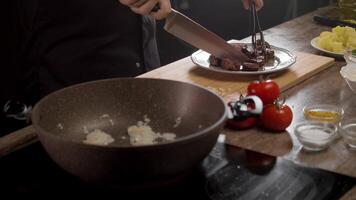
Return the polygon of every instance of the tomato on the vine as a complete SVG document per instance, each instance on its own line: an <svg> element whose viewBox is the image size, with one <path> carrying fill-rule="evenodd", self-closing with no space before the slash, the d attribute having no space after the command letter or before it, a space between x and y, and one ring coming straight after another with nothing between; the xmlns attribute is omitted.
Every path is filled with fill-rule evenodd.
<svg viewBox="0 0 356 200"><path fill-rule="evenodd" d="M280 89L278 85L275 81L271 80L263 80L261 81L255 81L251 83L248 85L247 94L250 95L255 95L259 97L262 101L264 105L271 104L279 97L280 93Z"/></svg>
<svg viewBox="0 0 356 200"><path fill-rule="evenodd" d="M264 107L261 117L261 122L263 127L271 131L278 132L284 131L291 123L293 118L293 114L291 108L287 105L278 103L278 100L277 103L268 105Z"/></svg>

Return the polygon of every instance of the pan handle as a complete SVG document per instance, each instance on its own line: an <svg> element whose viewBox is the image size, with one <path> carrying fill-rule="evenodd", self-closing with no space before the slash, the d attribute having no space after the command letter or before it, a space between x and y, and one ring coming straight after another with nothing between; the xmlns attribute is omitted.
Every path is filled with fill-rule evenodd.
<svg viewBox="0 0 356 200"><path fill-rule="evenodd" d="M3 108L3 112L6 118L14 118L12 119L23 121L27 123L27 125L30 121L30 115L32 108L32 106L29 106L19 101L8 100L5 104Z"/></svg>
<svg viewBox="0 0 356 200"><path fill-rule="evenodd" d="M0 157L7 155L17 150L19 150L37 141L38 141L37 136L37 135L33 126L28 126L24 128L6 135L2 137L0 137Z"/></svg>

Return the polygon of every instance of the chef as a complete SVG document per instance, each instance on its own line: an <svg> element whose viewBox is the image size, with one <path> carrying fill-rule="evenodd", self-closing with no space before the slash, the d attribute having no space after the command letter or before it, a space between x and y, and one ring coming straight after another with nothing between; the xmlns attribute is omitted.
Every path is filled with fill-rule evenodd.
<svg viewBox="0 0 356 200"><path fill-rule="evenodd" d="M26 103L34 103L41 97L61 88L78 83L107 78L136 76L160 66L154 31L155 21L150 15L141 16L137 14L129 7L115 0L32 0L32 9L26 12L26 40L23 51L20 67L24 76L22 88ZM169 0L161 0L162 4L170 8ZM163 11L159 11L156 16L163 18Z"/></svg>
<svg viewBox="0 0 356 200"><path fill-rule="evenodd" d="M19 31L22 36L17 65L18 71L16 89L17 95L16 99L29 105L34 104L42 97L58 89L78 83L106 78L123 77L134 77L160 66L159 58L155 36L155 20L164 19L169 13L171 9L170 0L40 0L29 0L27 1L18 1L19 17ZM256 8L262 8L263 0L255 0ZM155 12L150 12L157 3L161 9ZM250 0L242 0L244 6L248 9ZM8 110L18 110L19 108L8 106ZM17 105L16 101L8 105Z"/></svg>
<svg viewBox="0 0 356 200"><path fill-rule="evenodd" d="M21 77L19 88L24 96L26 102L34 103L40 98L49 93L64 87L78 83L100 79L118 77L134 77L160 66L159 57L155 37L155 20L164 19L169 13L171 9L170 0L63 0L59 1L37 0L25 1L24 7L31 7L26 10L24 18L26 35L19 65ZM263 0L254 0L258 9L263 6ZM248 9L250 0L242 0L244 7ZM157 12L150 12L157 3L160 8Z"/></svg>

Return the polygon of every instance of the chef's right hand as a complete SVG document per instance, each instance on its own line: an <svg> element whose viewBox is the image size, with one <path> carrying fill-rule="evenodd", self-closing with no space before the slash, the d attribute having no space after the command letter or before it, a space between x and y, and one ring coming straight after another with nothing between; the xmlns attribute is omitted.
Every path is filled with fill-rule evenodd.
<svg viewBox="0 0 356 200"><path fill-rule="evenodd" d="M119 0L120 3L129 7L134 12L138 14L145 15L151 15L157 20L164 19L171 11L171 5L170 0ZM158 11L152 12L153 8L157 5L159 5L159 9L157 10Z"/></svg>
<svg viewBox="0 0 356 200"><path fill-rule="evenodd" d="M240 65L247 61L248 61L249 58L242 52L242 48L243 48L241 44L237 43L233 44L234 49L235 47L235 53L234 51L235 55L234 55L237 59L233 61L240 64Z"/></svg>

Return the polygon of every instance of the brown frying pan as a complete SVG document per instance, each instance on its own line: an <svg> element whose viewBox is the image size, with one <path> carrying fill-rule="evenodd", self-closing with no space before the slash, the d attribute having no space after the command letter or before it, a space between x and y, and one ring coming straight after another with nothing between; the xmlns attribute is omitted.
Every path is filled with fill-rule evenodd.
<svg viewBox="0 0 356 200"><path fill-rule="evenodd" d="M52 159L67 171L87 181L102 182L111 182L124 186L133 186L168 181L184 175L196 167L208 154L216 142L218 135L223 128L226 116L225 102L215 94L201 87L186 83L168 80L136 78L121 78L90 82L69 87L51 94L40 101L32 111L32 121L41 142ZM131 146L127 134L127 127L136 124L138 120L143 120L145 114L151 120L150 125L155 132L174 132L177 136L176 141L143 146ZM86 136L84 128L88 131L99 129L112 135L116 141L108 146L101 146L87 145L82 142ZM174 127L177 118L182 118L179 127Z"/></svg>

